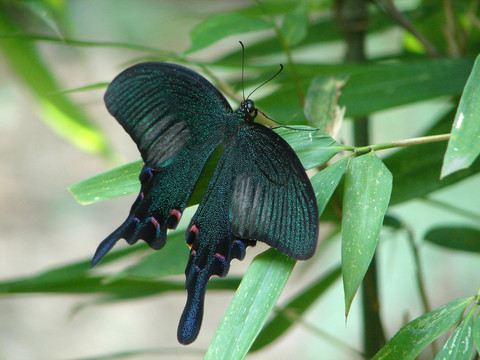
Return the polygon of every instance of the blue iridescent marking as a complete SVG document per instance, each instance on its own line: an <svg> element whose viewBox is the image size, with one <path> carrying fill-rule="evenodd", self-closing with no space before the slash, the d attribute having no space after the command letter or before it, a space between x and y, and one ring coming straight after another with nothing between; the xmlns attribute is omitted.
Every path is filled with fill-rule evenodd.
<svg viewBox="0 0 480 360"><path fill-rule="evenodd" d="M140 223L140 221L137 217L133 217L132 220L135 222Z"/></svg>
<svg viewBox="0 0 480 360"><path fill-rule="evenodd" d="M158 221L153 217L150 217L149 220L155 227L156 229L156 236L158 237L160 234L160 225Z"/></svg>
<svg viewBox="0 0 480 360"><path fill-rule="evenodd" d="M147 173L149 174L149 177L147 181L150 181L151 180L153 176L152 169L150 167L146 167L143 172L144 174Z"/></svg>
<svg viewBox="0 0 480 360"><path fill-rule="evenodd" d="M239 246L242 251L243 249L244 251L245 247L244 243L240 240L235 240L234 242L233 240L232 247L235 245Z"/></svg>

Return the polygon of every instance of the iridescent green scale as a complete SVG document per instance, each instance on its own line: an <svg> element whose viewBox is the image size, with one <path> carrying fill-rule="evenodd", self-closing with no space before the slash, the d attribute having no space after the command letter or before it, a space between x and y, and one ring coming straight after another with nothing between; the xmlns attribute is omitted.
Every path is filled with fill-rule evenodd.
<svg viewBox="0 0 480 360"><path fill-rule="evenodd" d="M192 70L175 64L149 62L135 65L125 70L112 81L105 95L106 107L137 144L145 164L140 176L141 190L124 223L100 244L90 266L95 266L122 237L131 245L142 238L155 250L165 246L167 231L176 227L206 163L216 148L222 146L221 155L198 208L186 232L186 240L191 248L186 271L187 302L178 329L178 341L183 344L190 344L198 336L203 315L203 305L207 283L212 275L227 276L232 258L243 259L247 247L255 245L256 241L262 241L292 258L301 260L310 258L315 251L318 234L318 211L314 191L298 158L289 145L273 131L253 121L257 111L252 100L244 100L238 110L234 112L223 95L207 80Z"/></svg>

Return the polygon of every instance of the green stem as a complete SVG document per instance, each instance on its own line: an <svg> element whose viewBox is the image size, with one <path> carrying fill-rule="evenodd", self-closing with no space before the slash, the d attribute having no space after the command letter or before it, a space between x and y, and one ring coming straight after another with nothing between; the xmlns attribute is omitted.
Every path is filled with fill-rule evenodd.
<svg viewBox="0 0 480 360"><path fill-rule="evenodd" d="M416 277L418 289L422 303L424 313L427 313L431 311L431 308L426 294L425 285L423 279L423 269L420 260L418 248L416 244L413 232L411 228L404 224L401 226L406 230L407 234L408 241L411 248L416 268Z"/></svg>
<svg viewBox="0 0 480 360"><path fill-rule="evenodd" d="M359 147L354 148L353 150L360 155L371 151L375 151L408 146L444 141L448 141L450 137L450 134L440 134L442 135L437 135L420 137L393 141L378 144Z"/></svg>

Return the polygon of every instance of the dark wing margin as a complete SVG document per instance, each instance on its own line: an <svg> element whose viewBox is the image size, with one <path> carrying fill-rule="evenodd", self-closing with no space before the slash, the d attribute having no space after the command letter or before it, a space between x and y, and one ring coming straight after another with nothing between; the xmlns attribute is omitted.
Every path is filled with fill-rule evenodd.
<svg viewBox="0 0 480 360"><path fill-rule="evenodd" d="M239 238L262 241L294 259L301 260L310 258L315 252L318 236L319 214L315 194L310 182L300 161L293 150L285 140L271 130L257 123L248 123L238 134L237 138L232 146L239 148L232 153L239 154L230 160L232 169L236 168L236 175L233 181L232 200L230 210L230 218L233 234Z"/></svg>
<svg viewBox="0 0 480 360"><path fill-rule="evenodd" d="M137 64L125 70L114 79L105 93L104 100L108 110L124 128L138 146L143 159L152 169L157 170L168 165L176 159L222 131L225 125L225 117L232 115L232 109L223 95L205 78L193 71L180 65L156 62L146 62Z"/></svg>
<svg viewBox="0 0 480 360"><path fill-rule="evenodd" d="M107 90L104 99L108 110L124 128L136 143L146 164L140 175L141 190L125 222L110 235L99 245L90 266L95 266L120 239L124 238L129 244L133 244L140 239L144 240L154 249L162 249L166 240L167 229L175 229L204 167L211 154L223 139L224 128L227 121L233 114L232 109L222 94L202 76L182 66L172 64L148 62L135 65L125 70L114 79Z"/></svg>

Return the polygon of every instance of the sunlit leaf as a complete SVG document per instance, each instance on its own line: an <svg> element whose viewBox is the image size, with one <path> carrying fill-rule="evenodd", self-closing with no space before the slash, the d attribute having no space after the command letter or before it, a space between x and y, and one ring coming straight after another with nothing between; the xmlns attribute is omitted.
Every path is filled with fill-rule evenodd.
<svg viewBox="0 0 480 360"><path fill-rule="evenodd" d="M69 187L68 190L73 194L77 201L83 204L89 204L117 197L133 193L138 193L140 186L138 177L143 165L143 161L136 161L110 170L83 180Z"/></svg>
<svg viewBox="0 0 480 360"><path fill-rule="evenodd" d="M0 34L5 34L5 37L0 37L0 49L11 68L15 73L29 88L36 96L42 118L56 133L70 141L81 149L111 157L111 151L104 136L89 118L85 115L83 111L60 92L61 88L49 70L42 61L35 48L28 41L24 41L21 37L9 38L8 35L17 33L19 25L14 22L12 18L8 17L7 5L0 2Z"/></svg>
<svg viewBox="0 0 480 360"><path fill-rule="evenodd" d="M351 147L339 144L332 138L321 131L304 126L291 126L287 127L283 127L275 128L274 131L285 139L293 149L300 159L305 169L309 169L322 164L326 162L339 152L352 149Z"/></svg>
<svg viewBox="0 0 480 360"><path fill-rule="evenodd" d="M401 328L375 356L372 360L389 360L393 359L414 360L420 353L424 349L434 340L453 326L460 320L463 313L468 304L472 302L473 298L467 298L465 299L456 299L432 311L417 318Z"/></svg>
<svg viewBox="0 0 480 360"><path fill-rule="evenodd" d="M285 306L278 310L273 318L265 325L255 341L250 351L251 352L259 350L273 342L286 332L295 324L295 320L290 314L297 318L301 317L315 302L318 299L334 284L341 274L341 268L337 267L316 281L310 286L306 288Z"/></svg>
<svg viewBox="0 0 480 360"><path fill-rule="evenodd" d="M480 55L476 61L466 84L460 101L452 128L451 135L445 155L441 175L442 178L459 170L467 168L473 163L480 153L480 59Z"/></svg>
<svg viewBox="0 0 480 360"><path fill-rule="evenodd" d="M474 322L473 331L473 339L474 339L477 351L478 352L480 353L480 312L478 312Z"/></svg>
<svg viewBox="0 0 480 360"><path fill-rule="evenodd" d="M342 230L342 266L345 296L345 311L347 315L356 292L366 272L374 254L377 244L384 216L389 203L392 187L392 176L390 172L373 151L365 155L350 160L346 175L343 205Z"/></svg>
<svg viewBox="0 0 480 360"><path fill-rule="evenodd" d="M314 78L311 83L305 98L305 115L308 120L310 125L324 132L335 136L343 120L344 111L338 105L338 101L340 94L340 89L345 82L345 80L331 76L323 76L319 75Z"/></svg>
<svg viewBox="0 0 480 360"><path fill-rule="evenodd" d="M247 353L270 313L288 279L296 261L280 253L273 248L255 257L249 267L217 330L204 359L218 359L227 358L231 360L244 359Z"/></svg>
<svg viewBox="0 0 480 360"><path fill-rule="evenodd" d="M344 173L348 163L348 158L343 158L335 163L328 166L324 169L315 175L310 179L317 199L318 209L320 216L338 185Z"/></svg>
<svg viewBox="0 0 480 360"><path fill-rule="evenodd" d="M472 358L473 348L473 342L472 331L474 323L473 322L473 314L476 307L473 307L458 327L451 335L435 358L435 360L469 360Z"/></svg>

